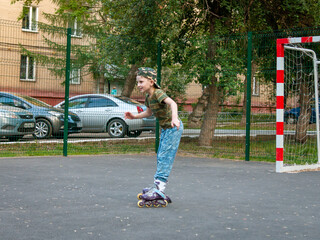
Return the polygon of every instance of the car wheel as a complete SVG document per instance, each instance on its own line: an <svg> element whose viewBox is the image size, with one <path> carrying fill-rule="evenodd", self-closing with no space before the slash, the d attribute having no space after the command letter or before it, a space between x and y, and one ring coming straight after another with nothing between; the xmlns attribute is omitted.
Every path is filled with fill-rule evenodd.
<svg viewBox="0 0 320 240"><path fill-rule="evenodd" d="M141 135L142 131L140 130L137 130L133 131L128 131L127 134L128 137L137 137Z"/></svg>
<svg viewBox="0 0 320 240"><path fill-rule="evenodd" d="M23 136L9 136L7 137L9 141L17 141L23 138Z"/></svg>
<svg viewBox="0 0 320 240"><path fill-rule="evenodd" d="M297 122L297 120L295 116L291 115L289 115L286 120L286 123L289 124L296 124Z"/></svg>
<svg viewBox="0 0 320 240"><path fill-rule="evenodd" d="M108 134L113 138L123 138L125 136L127 127L125 122L123 120L119 119L115 119L111 121L110 122L107 127Z"/></svg>
<svg viewBox="0 0 320 240"><path fill-rule="evenodd" d="M35 131L33 135L35 138L40 139L45 139L52 135L52 127L49 121L45 119L37 119L36 122L36 126Z"/></svg>

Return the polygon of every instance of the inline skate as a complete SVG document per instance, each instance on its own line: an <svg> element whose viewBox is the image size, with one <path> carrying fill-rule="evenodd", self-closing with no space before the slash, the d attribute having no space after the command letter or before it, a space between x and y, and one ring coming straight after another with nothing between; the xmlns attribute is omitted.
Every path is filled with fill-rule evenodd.
<svg viewBox="0 0 320 240"><path fill-rule="evenodd" d="M157 189L153 188L151 189L145 193L140 195L139 198L140 199L137 204L139 208L140 207L141 208L145 206L149 208L150 207L158 207L160 206L165 207L170 203L172 202L171 199L162 192Z"/></svg>
<svg viewBox="0 0 320 240"><path fill-rule="evenodd" d="M138 194L137 197L139 199L138 203L137 203L139 207L144 207L144 206L148 207L155 206L153 207L158 207L160 206L165 207L170 203L172 202L170 198L164 194L165 186L166 188L166 183L159 180L154 180L154 184L153 186L148 188L144 188L141 193Z"/></svg>
<svg viewBox="0 0 320 240"><path fill-rule="evenodd" d="M152 185L149 187L143 189L142 192L137 195L137 197L140 201L142 199L141 197L142 195L147 193L149 191L154 188L161 191L161 192L165 192L164 191L166 187L166 183L159 180L156 180L155 178L153 185Z"/></svg>
<svg viewBox="0 0 320 240"><path fill-rule="evenodd" d="M138 194L137 197L138 200L142 200L142 195L146 193L152 189L154 187L146 187L148 188L144 188L141 193Z"/></svg>

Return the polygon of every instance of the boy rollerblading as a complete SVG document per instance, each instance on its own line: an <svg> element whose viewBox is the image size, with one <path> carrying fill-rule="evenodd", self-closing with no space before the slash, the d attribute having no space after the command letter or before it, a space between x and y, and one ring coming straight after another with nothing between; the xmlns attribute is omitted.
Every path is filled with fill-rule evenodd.
<svg viewBox="0 0 320 240"><path fill-rule="evenodd" d="M164 194L164 189L168 178L172 168L176 153L178 149L183 129L183 125L178 116L178 110L177 105L160 87L157 83L157 75L155 70L151 68L143 67L138 69L137 78L137 84L139 91L146 94L145 105L147 106L147 110L137 114L133 114L130 112L125 112L125 119L139 119L148 117L154 114L157 118L162 129L161 130L160 142L157 154L157 168L155 176L154 174L155 183L153 187L149 189L144 189L142 193L137 195L139 200L138 205L140 207L146 206L149 207L154 206L156 207L161 206L166 207L171 201L169 197Z"/></svg>

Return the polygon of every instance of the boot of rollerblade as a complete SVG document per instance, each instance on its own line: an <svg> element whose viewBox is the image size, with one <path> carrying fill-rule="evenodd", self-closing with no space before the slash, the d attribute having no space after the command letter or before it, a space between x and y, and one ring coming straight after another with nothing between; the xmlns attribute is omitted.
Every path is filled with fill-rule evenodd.
<svg viewBox="0 0 320 240"><path fill-rule="evenodd" d="M161 180L156 180L155 178L153 185L152 185L149 187L144 188L141 193L138 194L137 197L140 201L142 198L140 197L144 194L145 194L153 188L156 188L161 191L164 192L165 187L166 183L159 181Z"/></svg>
<svg viewBox="0 0 320 240"><path fill-rule="evenodd" d="M158 184L160 185L159 181L160 183L160 181L155 179L153 183L154 184L149 187L144 188L141 193L138 193L137 197L140 201L142 198L141 198L143 194L145 194L151 190L152 188L156 188L159 189Z"/></svg>
<svg viewBox="0 0 320 240"><path fill-rule="evenodd" d="M138 206L140 207L144 207L144 206L148 207L155 206L153 207L158 207L160 206L165 207L170 203L172 202L170 198L164 194L164 191L166 183L162 182L158 180L155 180L155 182L154 187L153 187L146 192L140 196L141 201L138 201Z"/></svg>
<svg viewBox="0 0 320 240"><path fill-rule="evenodd" d="M141 193L138 194L137 197L140 201L142 199L141 196L151 190L154 186L153 184L153 186L144 188Z"/></svg>

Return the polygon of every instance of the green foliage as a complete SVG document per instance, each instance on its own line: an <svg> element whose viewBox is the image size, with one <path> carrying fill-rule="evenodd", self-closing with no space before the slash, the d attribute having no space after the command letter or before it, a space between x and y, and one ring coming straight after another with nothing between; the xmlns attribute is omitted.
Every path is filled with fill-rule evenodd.
<svg viewBox="0 0 320 240"><path fill-rule="evenodd" d="M178 102L183 103L185 100L184 96L187 84L186 85L187 79L187 77L181 69L181 66L174 66L170 67L165 67L162 72L161 85L161 86L171 98Z"/></svg>
<svg viewBox="0 0 320 240"><path fill-rule="evenodd" d="M320 3L316 0L276 0L272 1L260 0L241 0L237 1L225 0L217 1L169 0L52 0L57 6L55 14L44 14L50 24L39 23L39 27L47 34L55 35L66 33L61 29L56 32L58 26L67 27L70 22L76 21L81 28L83 38L90 39L88 46L79 46L73 44L72 54L73 64L79 67L87 66L95 78L105 77L110 81L126 77L132 64L141 64L152 67L156 66L156 47L158 40L163 42L163 69L170 69L176 71L169 74L171 81L165 81L169 91L175 93L178 89L183 92L185 84L195 80L205 86L211 83L213 78L217 76L219 90L223 93L225 98L236 93L242 89L242 80L238 79L239 74L245 74L247 65L246 52L246 32L251 31L261 31L270 30L274 38L267 35L256 35L253 40L254 55L253 60L259 67L258 71L262 78L269 82L275 82L274 74L268 70L275 68L275 39L281 36L285 36L289 34L278 30L297 27L313 26L319 24ZM37 56L39 61L59 66L59 69L55 69L57 74L63 74L61 59L43 58ZM22 2L26 5L38 4L41 0L12 0L11 3ZM58 51L63 52L65 48L47 40L48 45Z"/></svg>
<svg viewBox="0 0 320 240"><path fill-rule="evenodd" d="M218 87L225 97L237 94L243 87L243 82L238 75L244 72L246 60L245 56L246 42L244 38L240 38L237 36L227 38L222 36L223 37L212 39L208 37L189 40L189 46L185 51L185 60L182 68L186 73L189 82L194 80L205 86L210 84L214 76L218 79L217 85ZM209 56L208 48L209 44L215 45L215 55L211 58L207 57Z"/></svg>
<svg viewBox="0 0 320 240"><path fill-rule="evenodd" d="M63 26L67 27L76 20L78 26L81 26L82 36L83 40L92 39L85 47L72 43L72 59L79 66L83 66L87 65L93 74L97 78L106 74L109 80L120 76L125 77L129 70L131 64L142 62L146 62L151 66L155 66L156 56L157 33L160 20L156 1L120 1L82 0L83 1L71 0L54 0L58 7L55 14L44 14L50 24L39 23L39 27L43 33L53 35L61 34L61 32L55 32L52 26ZM62 52L65 50L64 46L47 41L48 45L56 51ZM22 1L28 6L34 2L30 0ZM107 66L117 66L112 72ZM38 60L43 62L38 54ZM47 61L54 60L47 58ZM57 61L52 61L53 65ZM20 0L11 2L14 3Z"/></svg>

